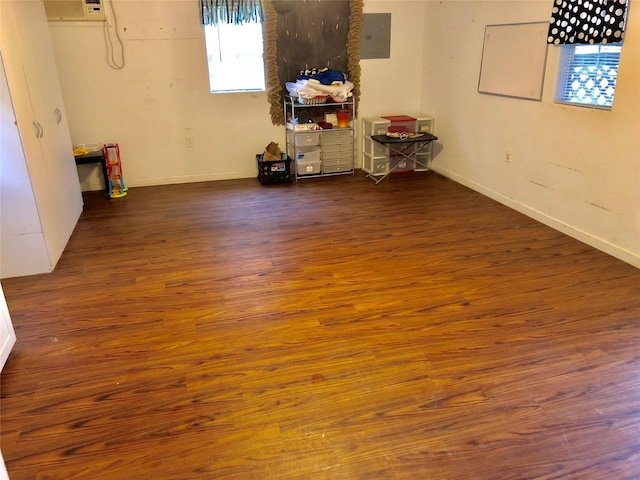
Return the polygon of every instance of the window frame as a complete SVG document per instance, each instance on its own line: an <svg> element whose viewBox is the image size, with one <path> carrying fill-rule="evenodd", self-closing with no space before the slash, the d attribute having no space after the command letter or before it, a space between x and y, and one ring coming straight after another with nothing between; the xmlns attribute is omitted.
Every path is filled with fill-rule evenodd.
<svg viewBox="0 0 640 480"><path fill-rule="evenodd" d="M615 99L615 90L617 86L617 82L622 46L622 42L617 43L595 44L565 44L559 45L561 49L554 102L559 104L578 107L584 107L608 111L612 110ZM575 50L580 47L610 47L613 46L619 47L617 62L617 71L615 75L614 93L612 95L611 105L605 105L594 103L586 103L567 100L565 95L570 81L570 69L575 57ZM598 55L609 52L598 52Z"/></svg>
<svg viewBox="0 0 640 480"><path fill-rule="evenodd" d="M260 21L253 21L237 25L233 24L204 25L205 46L207 66L209 89L211 94L238 93L254 93L266 91L266 76L263 31L264 24ZM223 82L224 86L214 84L214 79L217 71L216 66L224 66L224 59L217 63L211 62L211 57L216 54L223 55L219 45L210 39L210 35L214 35L220 36L221 28L230 29L239 29L249 25L255 25L259 25L260 31L260 41L261 47L260 59L262 76L261 79L256 76L254 85L248 86L245 83L242 87L236 88L229 87L228 78ZM244 53L236 51L230 52L227 57L237 57L240 55L254 56L252 64L257 67L257 62L256 58L257 52L257 48L255 53ZM233 61L225 67L229 69ZM247 75L239 75L246 79ZM217 52L214 48L218 48ZM251 32L255 35L256 32Z"/></svg>

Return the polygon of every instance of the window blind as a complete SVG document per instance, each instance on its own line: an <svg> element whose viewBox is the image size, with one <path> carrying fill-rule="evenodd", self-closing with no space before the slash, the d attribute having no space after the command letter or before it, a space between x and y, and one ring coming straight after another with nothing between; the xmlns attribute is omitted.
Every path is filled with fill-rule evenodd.
<svg viewBox="0 0 640 480"><path fill-rule="evenodd" d="M612 107L618 72L618 67L621 49L621 45L576 45L564 47L569 49L564 76L564 83L558 93L558 100L564 102L590 105L604 107Z"/></svg>

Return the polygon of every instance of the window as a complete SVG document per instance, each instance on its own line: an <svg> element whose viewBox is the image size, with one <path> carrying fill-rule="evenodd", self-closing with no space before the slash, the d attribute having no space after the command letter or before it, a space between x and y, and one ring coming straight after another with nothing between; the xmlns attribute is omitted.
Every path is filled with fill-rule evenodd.
<svg viewBox="0 0 640 480"><path fill-rule="evenodd" d="M206 46L208 62L210 87L212 93L258 91L265 91L265 80L263 54L262 24L258 22L238 24L221 23L217 25L205 25Z"/></svg>
<svg viewBox="0 0 640 480"><path fill-rule="evenodd" d="M556 101L570 104L611 109L614 97L618 72L618 67L621 48L621 44L603 44L599 45L563 45L560 66L559 83L556 92Z"/></svg>

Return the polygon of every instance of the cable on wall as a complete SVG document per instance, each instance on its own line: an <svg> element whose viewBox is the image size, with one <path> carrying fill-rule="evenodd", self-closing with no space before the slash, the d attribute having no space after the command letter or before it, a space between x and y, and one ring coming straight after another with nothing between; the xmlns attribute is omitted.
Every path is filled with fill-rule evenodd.
<svg viewBox="0 0 640 480"><path fill-rule="evenodd" d="M116 12L114 8L112 0L106 0L105 5L109 5L110 14L106 16L107 10L105 8L104 36L107 49L106 52L106 60L109 66L114 69L119 70L124 69L125 63L124 46L118 31L118 25ZM119 58L116 60L116 48L114 48L114 37L119 47ZM112 21L108 18L111 17Z"/></svg>

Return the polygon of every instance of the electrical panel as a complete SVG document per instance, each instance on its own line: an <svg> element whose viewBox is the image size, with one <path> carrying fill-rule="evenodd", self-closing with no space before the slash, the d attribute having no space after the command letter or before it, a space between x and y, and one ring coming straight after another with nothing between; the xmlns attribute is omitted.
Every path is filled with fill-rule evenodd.
<svg viewBox="0 0 640 480"><path fill-rule="evenodd" d="M105 21L104 2L107 0L44 0L44 4L47 18L48 21Z"/></svg>

